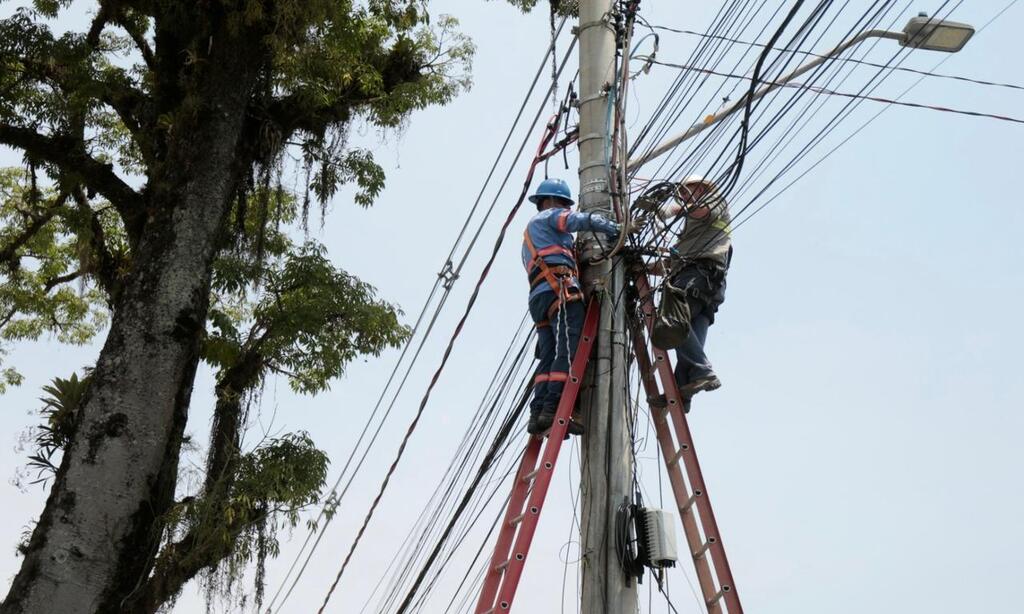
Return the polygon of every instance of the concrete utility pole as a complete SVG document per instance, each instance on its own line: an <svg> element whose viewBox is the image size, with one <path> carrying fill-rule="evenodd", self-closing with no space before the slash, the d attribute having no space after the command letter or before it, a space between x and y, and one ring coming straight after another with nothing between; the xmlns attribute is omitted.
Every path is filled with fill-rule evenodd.
<svg viewBox="0 0 1024 614"><path fill-rule="evenodd" d="M626 369L625 310L622 290L625 278L622 266L606 261L586 268L582 271L584 286L604 292L596 354L592 360L588 377L591 385L580 400L587 434L583 435L581 545L583 557L582 611L588 614L631 614L637 611L636 582L629 585L617 557L614 534L617 509L631 493L632 462L624 390ZM607 163L609 156L608 88L614 82L616 37L611 19L613 0L579 0L580 81L580 117L579 134L580 162L580 207L582 211L599 212L613 219ZM590 237L582 252L585 261L601 253L596 237Z"/></svg>

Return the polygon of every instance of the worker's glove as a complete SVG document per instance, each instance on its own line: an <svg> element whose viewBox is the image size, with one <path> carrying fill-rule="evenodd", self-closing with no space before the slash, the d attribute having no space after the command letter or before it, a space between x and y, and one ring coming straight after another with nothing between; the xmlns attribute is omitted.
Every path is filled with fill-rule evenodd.
<svg viewBox="0 0 1024 614"><path fill-rule="evenodd" d="M644 217L636 217L631 220L630 225L629 232L631 235L635 235L639 234L644 231L647 227L649 223L648 218Z"/></svg>

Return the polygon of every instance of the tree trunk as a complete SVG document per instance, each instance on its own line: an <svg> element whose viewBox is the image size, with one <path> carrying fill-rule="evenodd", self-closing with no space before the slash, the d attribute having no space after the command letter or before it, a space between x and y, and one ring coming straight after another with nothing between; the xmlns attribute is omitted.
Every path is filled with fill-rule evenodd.
<svg viewBox="0 0 1024 614"><path fill-rule="evenodd" d="M222 373L215 390L217 399L202 503L208 523L222 523L230 489L234 482L240 451L243 409L242 400L245 393L257 386L261 375L262 361L258 353L245 354L239 363ZM209 527L193 527L178 542L165 544L155 562L152 574L124 603L121 611L126 614L156 614L162 606L175 598L186 584L204 569L211 569L234 551L233 542L240 528L222 525L233 536L231 542L210 536L214 531ZM204 540L199 539L201 535L209 536Z"/></svg>
<svg viewBox="0 0 1024 614"><path fill-rule="evenodd" d="M151 175L147 189L148 215L108 335L92 376L92 383L81 408L75 436L67 450L18 575L0 609L0 614L61 614L117 612L149 574L160 543L163 515L173 502L180 446L199 355L199 343L207 314L211 263L240 174L249 168L239 154L245 111L256 85L260 58L257 37L245 32L232 36L223 28L210 37L210 54L195 92L200 104L191 120L184 111L174 120L165 163Z"/></svg>

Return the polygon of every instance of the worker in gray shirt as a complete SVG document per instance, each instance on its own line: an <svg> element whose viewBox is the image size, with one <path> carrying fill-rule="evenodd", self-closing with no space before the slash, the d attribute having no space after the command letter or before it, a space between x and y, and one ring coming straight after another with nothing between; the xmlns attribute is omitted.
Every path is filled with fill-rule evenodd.
<svg viewBox="0 0 1024 614"><path fill-rule="evenodd" d="M689 399L698 392L715 390L721 386L721 382L713 370L704 350L708 329L714 322L716 312L724 300L727 273L732 253L728 204L713 182L700 176L693 175L686 178L678 185L674 200L660 207L658 213L659 217L670 224L681 217L687 218L668 262L669 283L684 294L689 313L689 333L682 345L676 348L677 358L675 373L681 396L689 409Z"/></svg>

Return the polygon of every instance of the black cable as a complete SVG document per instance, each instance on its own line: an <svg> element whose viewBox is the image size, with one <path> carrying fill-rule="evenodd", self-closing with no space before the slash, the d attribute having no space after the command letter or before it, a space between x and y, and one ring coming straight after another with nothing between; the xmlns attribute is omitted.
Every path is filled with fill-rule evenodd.
<svg viewBox="0 0 1024 614"><path fill-rule="evenodd" d="M503 420L494 420L497 408L504 406L507 391L513 389L512 382L529 378L529 373L524 377L517 376L522 367L531 365L533 360L525 360L526 351L533 339L531 335L526 337L514 359L512 360L495 398L491 401L492 409L480 417L481 427L479 432L467 431L467 438L473 443L462 459L457 454L448 468L458 467L460 476L477 463L475 450L483 450L483 442L488 440L484 430L492 425L503 423L514 409L510 408ZM461 478L457 475L449 482L444 496L438 505L433 507L427 506L422 513L431 519L426 526L413 530L421 533L419 550L423 548L434 531L433 527L449 514L446 503L456 490L462 490L458 484ZM406 570L394 580L390 596L385 600L383 609L391 611L389 605L392 599L398 599L398 591L406 573L411 573L413 565L418 558L411 555L405 555L408 562ZM442 486L447 479L447 474L442 480Z"/></svg>
<svg viewBox="0 0 1024 614"><path fill-rule="evenodd" d="M906 67L897 67L895 71L918 75L959 81L974 84L1024 91L1024 85L1001 82L996 82L957 75L939 73ZM678 29L662 26L649 26L653 29L702 37L714 37L719 39L719 36L682 29ZM882 69L884 65L868 61L851 58L827 58L839 62L855 64ZM827 57L808 51L776 48L775 51L791 51L808 57L819 58ZM765 44L724 37L720 37L726 41L738 44L761 47Z"/></svg>
<svg viewBox="0 0 1024 614"><path fill-rule="evenodd" d="M849 141L872 123L881 115L891 107L887 106L881 109L845 138L834 146L820 158L791 181L769 199L763 203L746 218L735 225L737 229L787 191L796 183L828 158ZM993 17L976 31L980 33L1016 4L1020 0L1012 0ZM895 99L898 100L908 93L924 80L926 76L922 76L899 94ZM932 70L936 69L946 62L951 56L947 55L934 66Z"/></svg>
<svg viewBox="0 0 1024 614"><path fill-rule="evenodd" d="M791 98L783 107L783 109L776 113L776 117L769 121L769 127L774 126L785 112L792 108L798 98L803 93L798 93L798 95ZM755 140L755 144L765 137L766 132L764 132ZM812 74L814 78L819 78L823 73L816 72ZM881 17L881 13L876 13L876 19Z"/></svg>
<svg viewBox="0 0 1024 614"><path fill-rule="evenodd" d="M524 391L514 411L505 421L495 437L487 454L484 458L471 485L467 488L463 497L447 525L442 535L433 548L412 586L408 591L397 611L400 614L405 612L420 586L425 576L451 533L452 529L461 516L484 476L491 467L498 449L508 438L513 428L518 422L528 401L532 391L532 385L528 384L524 387Z"/></svg>
<svg viewBox="0 0 1024 614"><path fill-rule="evenodd" d="M541 150L535 158L516 203L501 228L492 252L468 301L467 305L443 354L439 365L428 385L427 389L399 447L396 456L388 470L376 496L334 581L328 591L320 611L323 611L354 553L396 469L404 454L405 449L424 411L433 388L441 375L453 348L455 342L459 336L474 306L483 283L486 279L502 245L507 229L525 198L530 186L534 170L540 161ZM575 42L574 38L560 69L564 68ZM557 133L557 126L553 126L554 134L548 128L547 141Z"/></svg>
<svg viewBox="0 0 1024 614"><path fill-rule="evenodd" d="M530 322L528 312L518 326L493 376L457 450L429 501L422 509L419 516L386 570L385 576L402 560L412 561L415 548L412 541L414 534L421 533L419 548L432 531L432 525L444 516L445 504L459 481L459 474L467 468L475 465L475 449L482 448L486 436L485 431L494 422L494 416L498 408L504 406L506 392L511 388L510 383L524 361L526 349L532 341L533 325L525 330L529 332L520 344L517 340L524 333L525 323ZM391 596L404 579L405 570L393 577L388 591ZM379 589L384 577L383 575L368 600L367 605ZM513 356L516 346L520 350ZM384 603L390 600L390 595Z"/></svg>
<svg viewBox="0 0 1024 614"><path fill-rule="evenodd" d="M430 304L444 280L440 274L423 306L410 335L383 389L338 478L326 498L336 510L377 438L384 423L387 419L424 345L451 290L451 286L447 284L441 301L399 385L385 414L341 495L336 498L337 490L373 421L376 416L426 314ZM495 160L454 242L446 260L446 267L450 266L452 258L461 242L504 153L543 72L547 58L553 54L553 44L547 50L531 83ZM326 516L327 505L323 505L314 525L318 528L318 537L297 576L302 575L333 516ZM313 535L313 530L308 535L267 607L267 613L271 612L277 599L307 547ZM459 270L465 262L473 248L480 231L478 230L460 262ZM287 600L298 581L297 577L283 598L282 604ZM482 230L493 208L493 204L479 225ZM527 141L525 140L513 162L513 168L521 155ZM532 133L541 114L539 112L527 133ZM559 24L557 33L561 33L566 21L564 17ZM551 88L541 105L541 110L551 94ZM326 521L322 526L318 523L326 517Z"/></svg>

